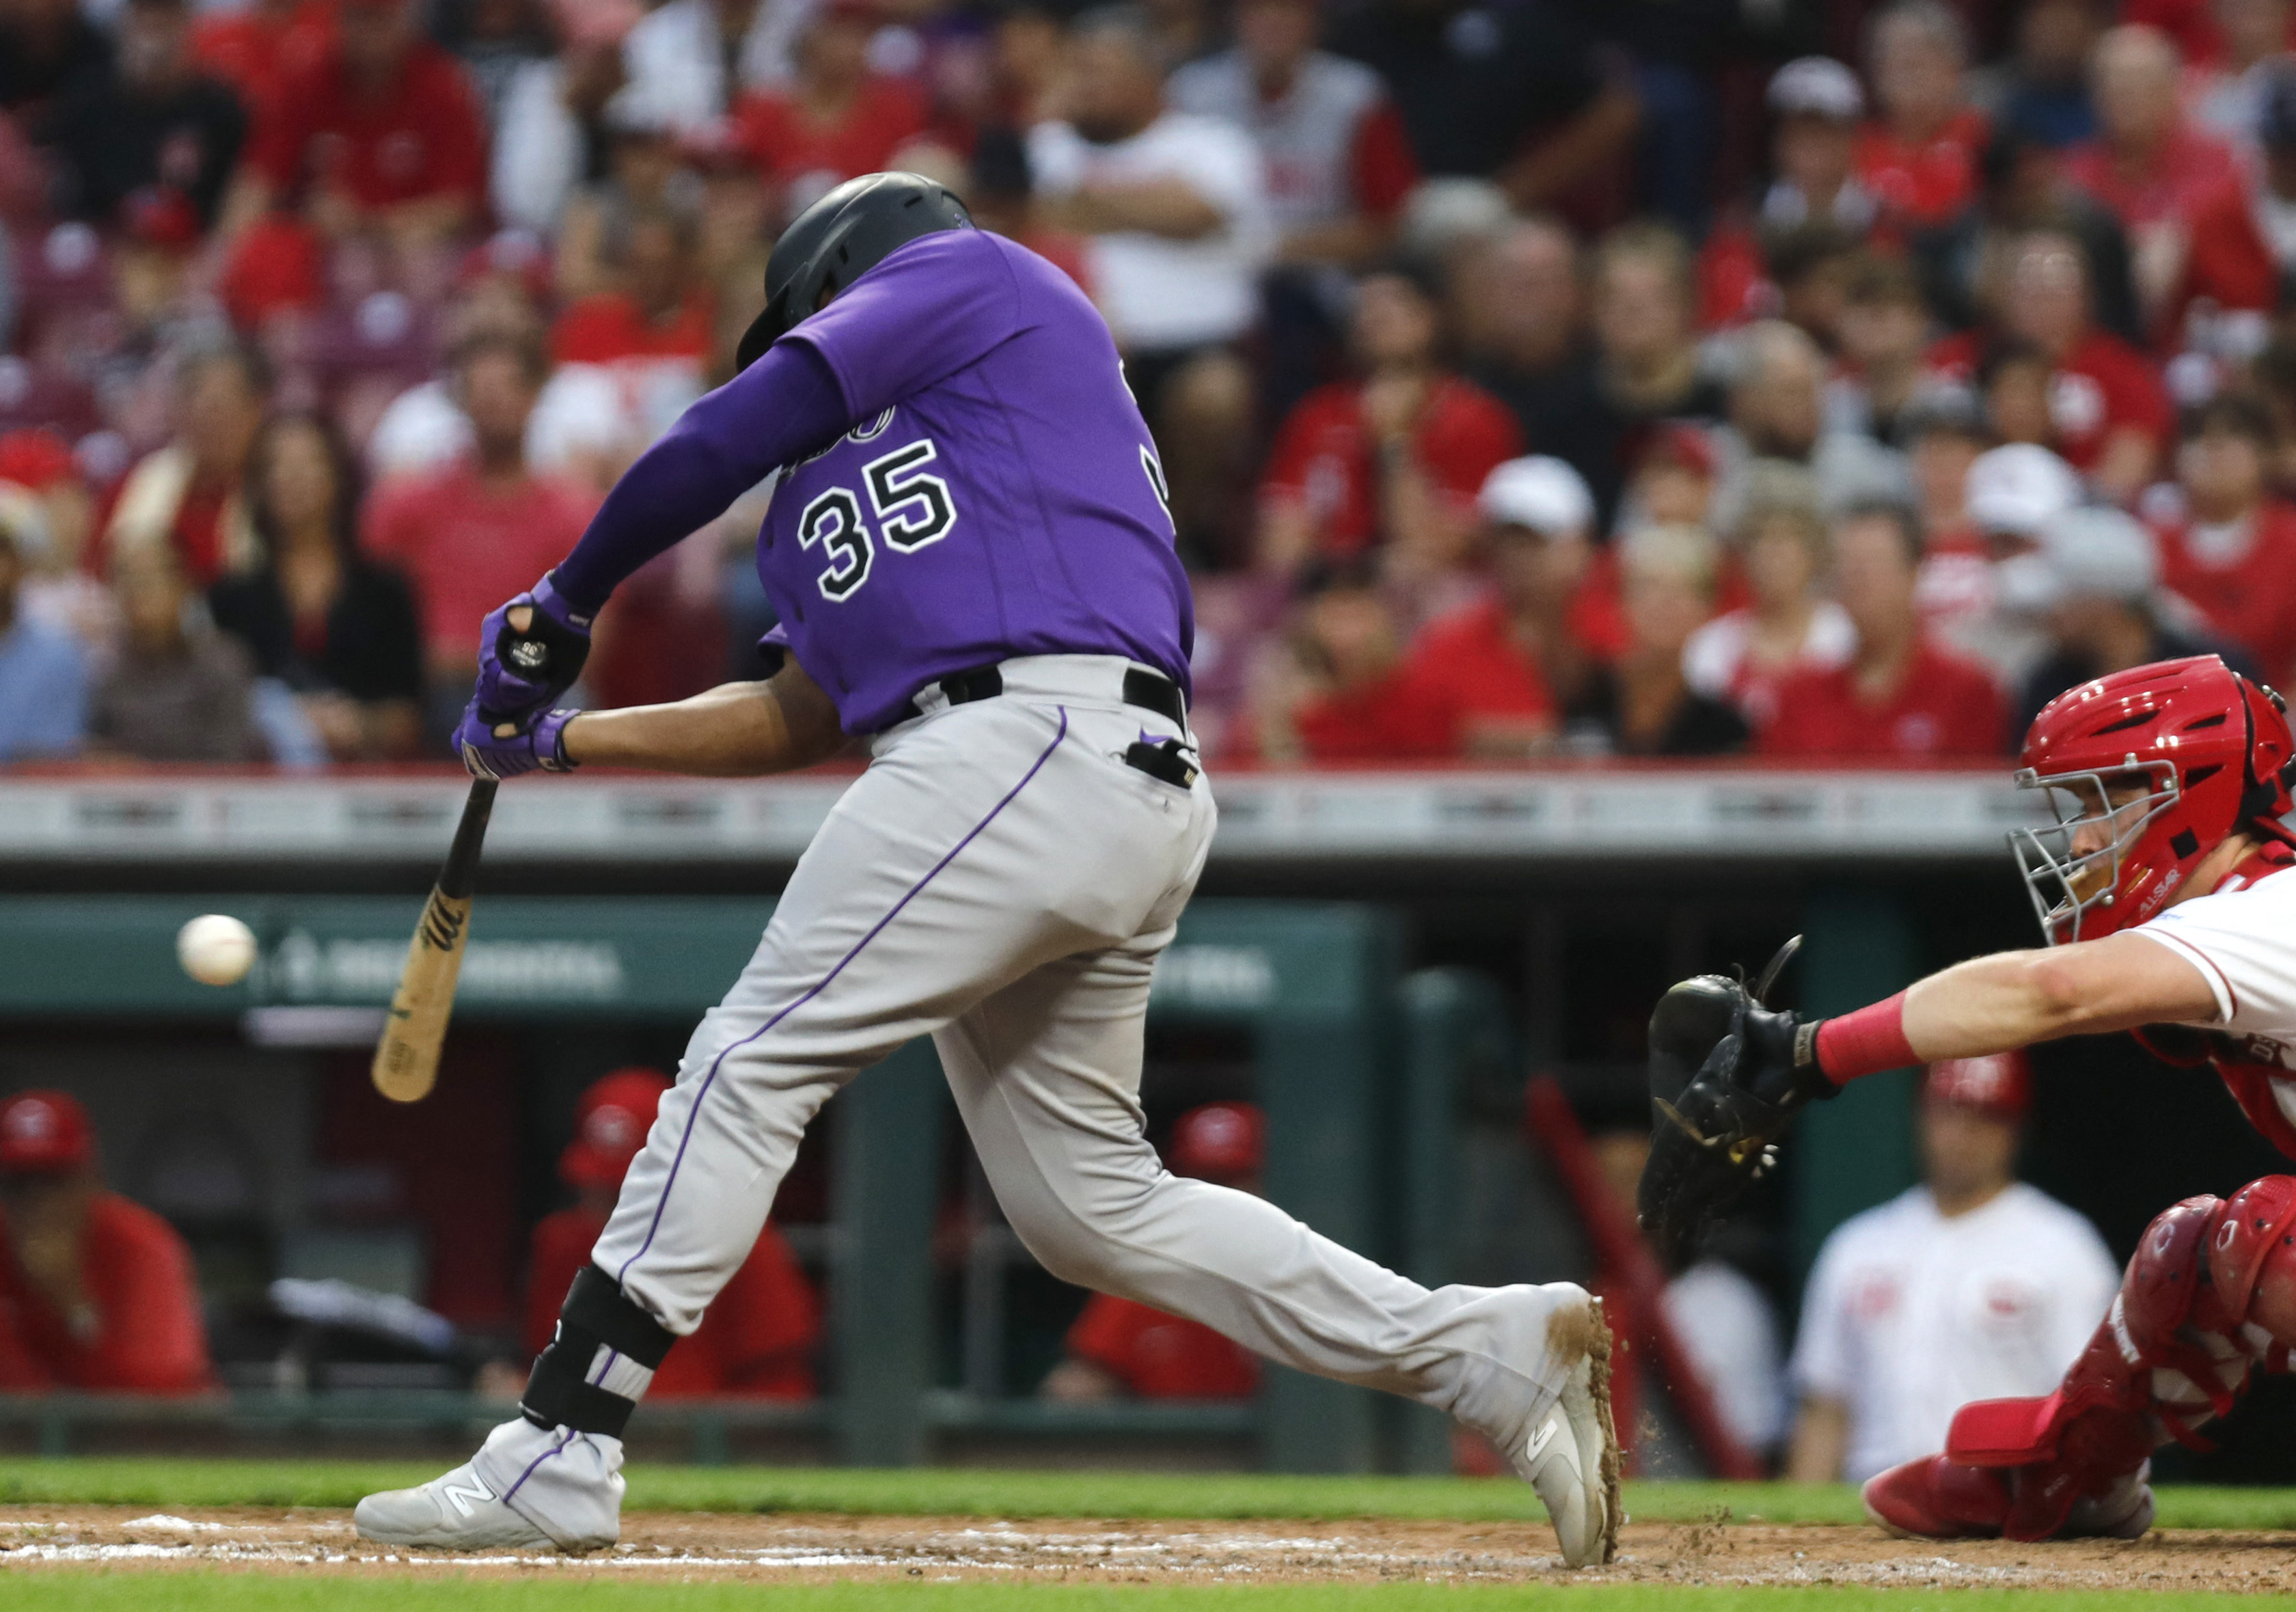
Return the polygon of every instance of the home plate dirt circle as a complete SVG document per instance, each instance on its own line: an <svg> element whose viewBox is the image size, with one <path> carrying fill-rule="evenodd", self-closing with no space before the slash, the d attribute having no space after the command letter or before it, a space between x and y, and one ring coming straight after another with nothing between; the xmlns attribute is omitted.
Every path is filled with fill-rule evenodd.
<svg viewBox="0 0 2296 1612"><path fill-rule="evenodd" d="M1574 1575L1562 1567L1543 1526L1382 1519L1157 1521L1023 1520L829 1514L639 1513L627 1516L619 1547L577 1559L540 1552L454 1553L382 1550L357 1538L346 1510L244 1508L158 1511L125 1506L0 1506L0 1571L33 1571L83 1565L420 1576L447 1570L488 1575L602 1574L650 1578L799 1582L913 1577L938 1580L1024 1576L1151 1583L1574 1580L1736 1585L1833 1583L1939 1587L2130 1588L2265 1592L2296 1590L2296 1534L2157 1531L2135 1542L2087 1541L2040 1546L1990 1542L1938 1544L1895 1541L1870 1529L1748 1524L1629 1525L1612 1567Z"/></svg>

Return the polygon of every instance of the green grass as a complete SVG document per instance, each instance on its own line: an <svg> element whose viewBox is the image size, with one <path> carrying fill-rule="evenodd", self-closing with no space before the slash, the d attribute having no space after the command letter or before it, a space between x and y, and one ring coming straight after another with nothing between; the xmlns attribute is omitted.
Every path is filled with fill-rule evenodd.
<svg viewBox="0 0 2296 1612"><path fill-rule="evenodd" d="M1529 1488L1513 1480L937 1469L701 1468L641 1465L631 1469L627 1505L631 1510L796 1511L1028 1518L1192 1518L1392 1517L1485 1520L1534 1519L1544 1515ZM439 1465L128 1459L0 1461L0 1502L108 1503L163 1507L240 1504L346 1507L373 1490L410 1485L437 1475ZM1843 1486L1685 1485L1629 1485L1628 1510L1639 1518L1696 1520L1726 1505L1735 1517L1784 1522L1853 1522L1861 1519L1854 1491Z"/></svg>
<svg viewBox="0 0 2296 1612"><path fill-rule="evenodd" d="M1184 1586L986 1583L879 1583L835 1585L679 1584L521 1580L293 1578L213 1572L111 1573L54 1570L11 1576L6 1599L12 1612L142 1612L160 1608L183 1612L1002 1612L1017 1606L1028 1612L1808 1612L1820 1605L1833 1612L2220 1612L2221 1597L2183 1592L1874 1589L1845 1586L1767 1589L1687 1588L1662 1585L1496 1585Z"/></svg>
<svg viewBox="0 0 2296 1612"><path fill-rule="evenodd" d="M1488 1521L1538 1518L1543 1515L1529 1487L1511 1480L1012 1470L965 1469L870 1469L640 1465L631 1470L627 1504L630 1510L799 1511L1027 1518L1229 1518L1395 1517ZM348 1507L365 1493L436 1477L439 1464L124 1459L0 1460L0 1502L111 1503L160 1508L226 1505ZM1649 1484L1628 1485L1628 1513L1641 1521L1704 1521L1726 1507L1733 1520L1804 1524L1861 1524L1856 1491L1845 1485ZM2172 1487L2159 1492L2164 1527L2296 1530L2296 1490Z"/></svg>

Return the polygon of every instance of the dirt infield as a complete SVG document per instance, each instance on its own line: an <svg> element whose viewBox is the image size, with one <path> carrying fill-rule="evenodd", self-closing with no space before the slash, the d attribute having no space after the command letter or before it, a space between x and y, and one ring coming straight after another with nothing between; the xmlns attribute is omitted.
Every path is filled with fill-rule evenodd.
<svg viewBox="0 0 2296 1612"><path fill-rule="evenodd" d="M551 1554L385 1551L357 1541L344 1511L236 1509L160 1513L118 1506L0 1506L0 1568L27 1572L58 1564L228 1567L263 1572L427 1575L441 1567L503 1574L610 1574L671 1582L709 1579L777 1583L910 1578L1010 1580L1007 1575L1144 1583L1522 1580L1564 1574L1544 1527L1400 1520L1008 1523L970 1518L793 1514L650 1513L627 1516L619 1548L577 1559ZM2296 1534L2157 1531L2136 1543L2087 1542L2037 1547L1989 1542L1947 1545L1905 1543L1864 1529L1708 1523L1628 1526L1617 1564L1581 1580L1729 1585L1833 1583L1934 1587L2052 1587L2284 1592L2296 1588Z"/></svg>

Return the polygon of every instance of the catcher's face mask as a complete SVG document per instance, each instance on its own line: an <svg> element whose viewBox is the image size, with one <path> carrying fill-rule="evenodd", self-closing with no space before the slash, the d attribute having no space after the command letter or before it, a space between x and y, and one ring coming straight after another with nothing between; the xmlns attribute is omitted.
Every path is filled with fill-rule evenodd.
<svg viewBox="0 0 2296 1612"><path fill-rule="evenodd" d="M2148 831L2178 801L2181 792L2174 763L2157 760L2112 773L2083 772L2041 776L2030 768L2014 775L2020 788L2044 790L2056 821L2051 828L2011 830L2010 840L2046 943L2056 945L2099 937L2136 921L2137 915L2112 909L2134 885L2150 880Z"/></svg>

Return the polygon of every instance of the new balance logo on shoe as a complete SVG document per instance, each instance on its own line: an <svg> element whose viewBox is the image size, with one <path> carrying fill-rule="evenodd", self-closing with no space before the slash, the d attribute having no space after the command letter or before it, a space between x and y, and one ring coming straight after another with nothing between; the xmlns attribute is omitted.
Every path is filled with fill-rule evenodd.
<svg viewBox="0 0 2296 1612"><path fill-rule="evenodd" d="M472 1502L490 1502L496 1498L483 1481L473 1472L471 1477L469 1488L442 1482L439 1493L442 1498L451 1503L461 1517L467 1518L472 1515Z"/></svg>

